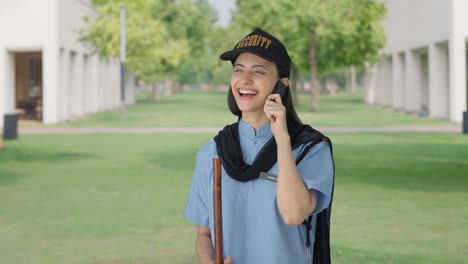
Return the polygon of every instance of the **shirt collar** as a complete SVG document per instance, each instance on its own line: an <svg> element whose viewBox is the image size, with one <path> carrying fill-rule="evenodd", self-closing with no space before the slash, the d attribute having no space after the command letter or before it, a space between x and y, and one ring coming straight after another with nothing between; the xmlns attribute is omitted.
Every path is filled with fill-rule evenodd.
<svg viewBox="0 0 468 264"><path fill-rule="evenodd" d="M255 132L255 129L250 125L242 120L241 119L238 123L239 131L239 135L252 139L255 138L259 138L270 137L272 134L270 126L270 122L268 122L263 125Z"/></svg>

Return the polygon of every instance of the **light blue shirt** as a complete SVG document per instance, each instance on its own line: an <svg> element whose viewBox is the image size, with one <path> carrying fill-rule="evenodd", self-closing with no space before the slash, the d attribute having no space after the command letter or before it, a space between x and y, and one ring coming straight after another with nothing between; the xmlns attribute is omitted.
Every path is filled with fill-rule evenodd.
<svg viewBox="0 0 468 264"><path fill-rule="evenodd" d="M300 263L311 263L305 243L306 237L304 225L288 226L283 222L276 203L276 182L259 178L246 182L240 182L233 179L222 169L222 187L223 243L224 257L231 256L234 264L250 264L267 263L271 264ZM213 206L213 196L212 187L213 181L212 158L217 157L216 143L212 140L199 150L195 168L184 214L185 218L194 224L210 228L214 241ZM333 175L333 165L330 150L326 142L321 142L312 148L297 167L305 185L309 189L317 189L317 206L311 214L316 214L328 207L332 191ZM252 164L257 154L272 136L269 122L256 131L247 123L240 121L238 126L241 149L245 163ZM305 146L301 146L292 151L295 159ZM277 163L267 172L277 176ZM314 236L312 232L310 249L313 249Z"/></svg>

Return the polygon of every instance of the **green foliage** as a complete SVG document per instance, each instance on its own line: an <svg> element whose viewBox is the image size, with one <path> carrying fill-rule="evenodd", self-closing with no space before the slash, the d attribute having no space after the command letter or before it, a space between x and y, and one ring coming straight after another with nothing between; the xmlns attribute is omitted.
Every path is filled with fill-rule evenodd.
<svg viewBox="0 0 468 264"><path fill-rule="evenodd" d="M258 26L270 32L284 42L296 67L302 72L308 72L310 65L309 56L309 49L313 43L316 47L316 53L319 72L323 73L350 65L360 65L367 61L372 61L383 46L385 41L383 28L379 23L385 14L384 4L371 0L271 0L267 6L263 1L257 0L245 1L237 0L238 11L234 18L234 23L238 24L241 28L250 29Z"/></svg>
<svg viewBox="0 0 468 264"><path fill-rule="evenodd" d="M189 47L190 53L182 58L181 63L172 69L175 76L180 82L184 83L207 82L213 79L212 70L217 66L218 58L215 52L218 46L218 40L222 34L222 29L216 26L217 17L214 9L205 1L197 1L181 0L178 3L165 8L161 6L153 10L154 16L160 17L167 24L170 36L174 39L186 41Z"/></svg>
<svg viewBox="0 0 468 264"><path fill-rule="evenodd" d="M272 0L267 4L259 0L237 0L237 10L233 18L234 23L228 29L217 27L216 22L216 13L207 1L173 0L120 0L116 1L100 0L93 0L97 15L82 32L84 40L97 50L102 56L119 56L119 10L122 5L127 6L127 67L136 72L143 80L156 81L169 77L183 83L207 82L226 83L229 78L229 65L219 61L219 54L231 48L247 32L258 26L270 32L283 41L288 48L295 68L301 73L307 73L310 66L309 49L313 43L316 47L316 54L319 73L325 73L351 65L361 65L366 61L372 61L385 42L383 29L378 22L382 19L385 13L384 4L371 0L329 0L325 1L313 0Z"/></svg>
<svg viewBox="0 0 468 264"><path fill-rule="evenodd" d="M344 1L335 1L328 6L334 15L330 23L321 25L317 27L317 44L317 53L319 65L319 70L323 72L352 65L362 65L367 61L373 61L377 58L378 52L385 44L384 31L382 26L378 23L383 17L385 13L385 8L383 3L377 3L372 0L348 0Z"/></svg>
<svg viewBox="0 0 468 264"><path fill-rule="evenodd" d="M126 25L127 47L127 54L126 65L143 79L153 81L161 78L166 73L168 68L178 66L183 56L187 56L190 52L187 41L182 39L175 39L171 38L167 25L161 19L155 19L151 11L157 1L143 0L121 0L117 1L96 1L96 7L98 14L82 32L84 40L95 48L100 55L105 56L113 56L118 57L120 53L120 7L125 6L127 10Z"/></svg>
<svg viewBox="0 0 468 264"><path fill-rule="evenodd" d="M214 79L210 69L218 67L217 48L224 31L216 26L216 15L214 9L205 1L195 1L184 0L180 1L166 0L121 0L117 1L95 0L94 4L98 14L96 18L91 20L87 27L82 30L83 40L90 44L101 56L119 56L120 48L119 25L120 13L120 7L124 5L127 9L127 67L135 72L143 79L149 81L158 81L167 77L188 83Z"/></svg>

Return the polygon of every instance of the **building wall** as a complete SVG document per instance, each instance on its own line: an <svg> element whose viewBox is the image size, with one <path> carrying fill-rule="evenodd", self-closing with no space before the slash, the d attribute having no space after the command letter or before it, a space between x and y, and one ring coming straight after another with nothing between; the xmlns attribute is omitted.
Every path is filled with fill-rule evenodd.
<svg viewBox="0 0 468 264"><path fill-rule="evenodd" d="M15 112L15 52L37 51L41 52L51 50L56 34L56 28L52 25L56 24L54 15L55 7L55 0L45 0L41 1L27 0L19 1L8 0L0 2L0 100L0 126L3 126L3 118L4 114ZM43 84L48 85L50 80L43 78ZM47 64L43 64L43 70L46 71Z"/></svg>
<svg viewBox="0 0 468 264"><path fill-rule="evenodd" d="M420 48L425 46L429 43L447 40L449 36L449 31L450 21L449 17L450 13L450 0L384 0L388 14L383 24L385 28L387 36L387 45L385 49L385 53L390 53L403 50Z"/></svg>
<svg viewBox="0 0 468 264"><path fill-rule="evenodd" d="M87 53L88 51L85 47L82 42L79 41L80 35L78 31L86 25L83 17L87 17L91 20L97 16L96 11L92 7L91 0L59 0L59 11L58 15L61 22L58 26L60 47L67 47L68 49L83 53Z"/></svg>
<svg viewBox="0 0 468 264"><path fill-rule="evenodd" d="M118 58L100 58L97 54L91 53L89 49L79 41L80 37L79 30L85 26L84 17L94 18L97 14L91 7L91 0L25 0L19 1L5 0L0 2L0 58L0 126L3 126L3 114L15 111L14 65L14 53L21 51L36 51L42 53L43 63L43 122L48 124L66 121L85 114L106 110L114 109L120 106L120 66ZM134 95L133 75L128 73L127 90L126 103L131 104L135 102Z"/></svg>
<svg viewBox="0 0 468 264"><path fill-rule="evenodd" d="M11 0L2 0L0 3L0 33L0 44L3 48L7 47L15 50L28 49L34 49L38 50L43 48L52 41L57 32L56 27L53 27L57 0L43 0L39 1L31 0L23 0L19 1Z"/></svg>
<svg viewBox="0 0 468 264"><path fill-rule="evenodd" d="M374 100L365 99L367 103L388 106L403 111L427 115L431 118L444 119L458 122L462 121L462 114L467 108L467 64L468 15L468 0L450 0L446 1L438 0L384 0L388 12L387 17L383 23L387 37L387 45L382 51L382 58L376 65L375 77L378 81L376 87L368 87L369 92L365 94L375 94ZM388 97L392 98L389 105ZM389 56L391 64L389 68Z"/></svg>

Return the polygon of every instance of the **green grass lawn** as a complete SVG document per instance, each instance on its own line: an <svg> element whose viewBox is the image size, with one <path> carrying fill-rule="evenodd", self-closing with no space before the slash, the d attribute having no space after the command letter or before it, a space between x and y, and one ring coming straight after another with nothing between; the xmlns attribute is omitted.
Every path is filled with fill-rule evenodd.
<svg viewBox="0 0 468 264"><path fill-rule="evenodd" d="M170 96L163 96L160 101L156 102L144 97L145 93L141 94L136 105L131 106L126 109L126 117L125 121L120 121L118 108L113 112L107 112L89 115L78 120L63 125L67 126L88 127L195 127L199 126L206 127L222 127L226 124L236 122L236 117L229 112L226 101L226 93L213 91L203 92L197 90ZM440 121L421 118L414 114L408 114L389 109L365 105L361 95L321 96L321 110L317 112L310 112L310 95L301 93L297 107L299 115L304 122L316 127L327 126L380 126L403 125L458 125L445 121Z"/></svg>
<svg viewBox="0 0 468 264"><path fill-rule="evenodd" d="M112 263L195 263L194 246L195 228L183 219L182 214L194 164L197 149L211 138L211 134L186 135L168 134L147 135L20 136L19 141L5 141L5 151L0 153L0 263L81 263L103 264ZM332 251L334 263L345 264L373 263L378 264L442 264L468 263L468 207L468 137L460 135L409 133L375 134L330 134L335 146L336 182L332 222ZM220 97L215 94L206 94L215 98Z"/></svg>

